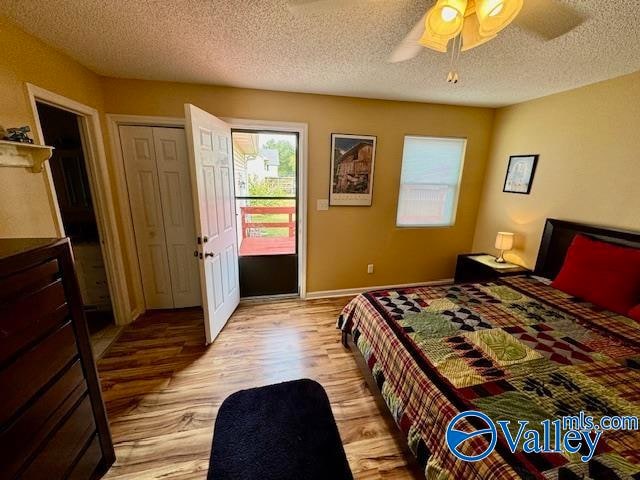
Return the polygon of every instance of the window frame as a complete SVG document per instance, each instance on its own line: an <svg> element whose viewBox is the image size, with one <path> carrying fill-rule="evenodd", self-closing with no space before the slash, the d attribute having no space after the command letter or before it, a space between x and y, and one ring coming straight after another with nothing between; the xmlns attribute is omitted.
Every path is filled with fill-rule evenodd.
<svg viewBox="0 0 640 480"><path fill-rule="evenodd" d="M468 142L468 137L445 136L441 136L418 134L405 134L403 137L403 145L396 205L395 227L399 229L419 229L448 228L455 227L457 219L457 213L464 169L466 161L466 157ZM451 219L447 223L435 224L416 224L398 225L398 213L400 206L400 196L403 184L402 181L402 172L404 165L404 157L406 146L406 142L408 138L430 139L437 140L458 140L463 142L460 163L459 173L456 184L444 183L434 183L428 185L441 186L457 186L454 194Z"/></svg>

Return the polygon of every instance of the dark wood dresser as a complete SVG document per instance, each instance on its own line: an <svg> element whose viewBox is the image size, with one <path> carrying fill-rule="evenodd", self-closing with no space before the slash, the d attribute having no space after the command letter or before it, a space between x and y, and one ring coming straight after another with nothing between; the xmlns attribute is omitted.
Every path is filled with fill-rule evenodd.
<svg viewBox="0 0 640 480"><path fill-rule="evenodd" d="M0 479L88 479L101 477L115 460L115 456L96 370L68 239L0 239Z"/></svg>

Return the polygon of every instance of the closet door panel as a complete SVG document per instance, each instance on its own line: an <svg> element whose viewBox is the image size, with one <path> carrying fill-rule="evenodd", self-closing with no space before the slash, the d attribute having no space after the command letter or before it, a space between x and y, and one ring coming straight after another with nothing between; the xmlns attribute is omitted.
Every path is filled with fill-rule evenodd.
<svg viewBox="0 0 640 480"><path fill-rule="evenodd" d="M159 308L173 308L174 304L167 248L159 178L156 162L156 150L152 127L120 126L120 132L126 178L137 249L141 272L146 306L148 309Z"/></svg>
<svg viewBox="0 0 640 480"><path fill-rule="evenodd" d="M184 129L153 127L153 133L164 222L168 258L175 308L195 306L201 305L201 295L197 260L193 254L197 247L194 220L191 185L185 134Z"/></svg>

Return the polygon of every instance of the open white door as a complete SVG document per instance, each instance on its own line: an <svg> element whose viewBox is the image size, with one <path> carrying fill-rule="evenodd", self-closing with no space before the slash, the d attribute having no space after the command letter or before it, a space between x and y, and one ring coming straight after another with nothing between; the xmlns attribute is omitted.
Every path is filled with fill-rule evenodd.
<svg viewBox="0 0 640 480"><path fill-rule="evenodd" d="M206 340L209 344L215 339L239 304L238 251L235 214L230 127L224 122L212 115L190 104L185 104L186 132L190 161L196 230L198 238L198 252Z"/></svg>

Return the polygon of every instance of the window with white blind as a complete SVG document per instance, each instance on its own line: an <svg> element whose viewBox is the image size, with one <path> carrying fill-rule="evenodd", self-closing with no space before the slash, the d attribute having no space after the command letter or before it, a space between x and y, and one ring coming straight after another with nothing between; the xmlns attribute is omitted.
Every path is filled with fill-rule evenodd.
<svg viewBox="0 0 640 480"><path fill-rule="evenodd" d="M449 226L454 225L460 183L466 147L466 139L413 136L405 136L396 225L402 227Z"/></svg>

